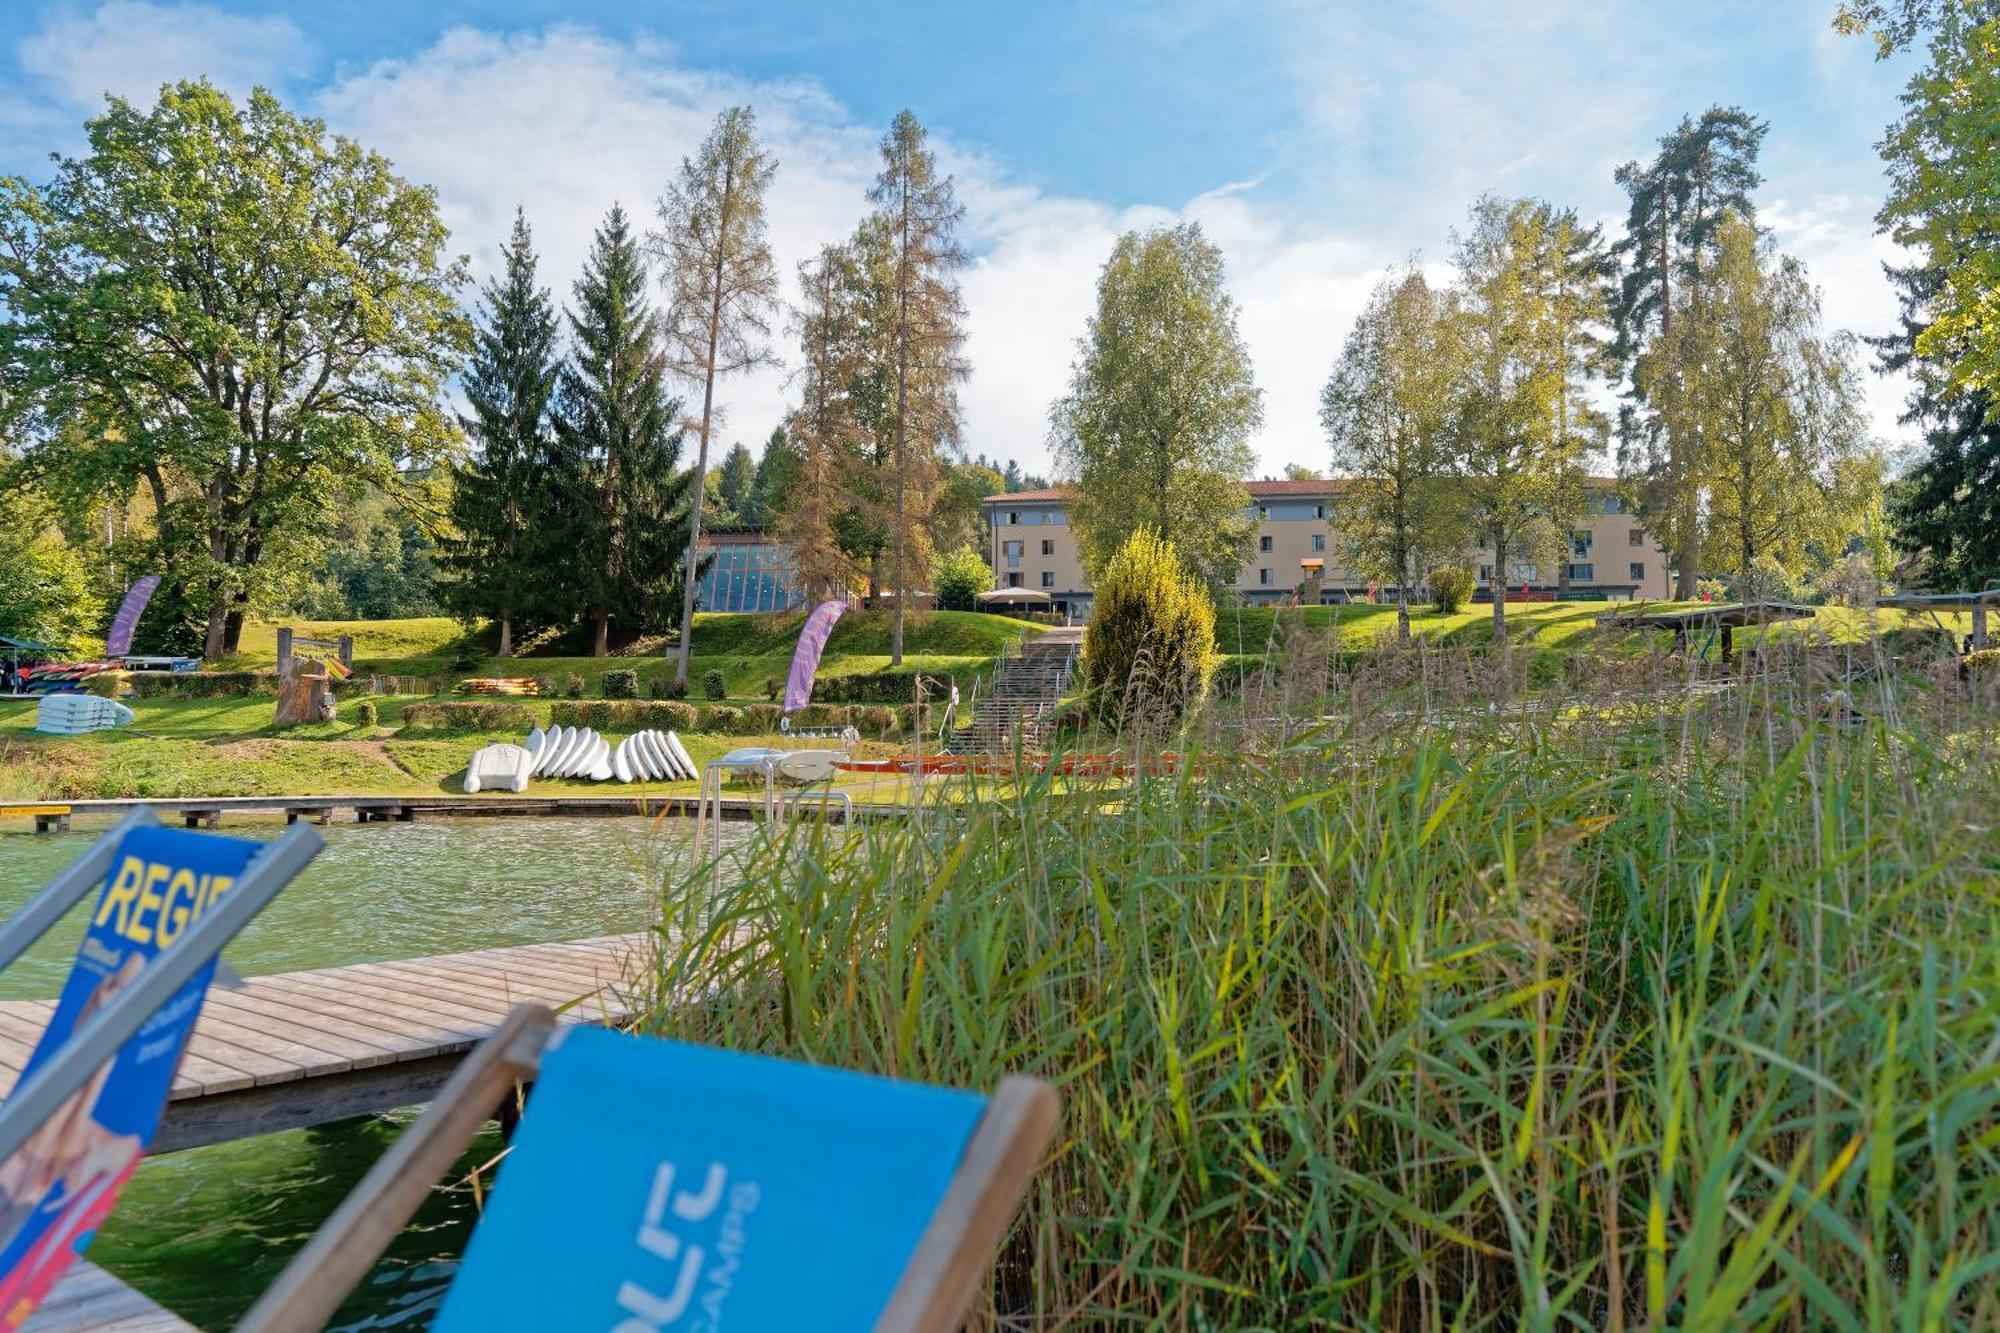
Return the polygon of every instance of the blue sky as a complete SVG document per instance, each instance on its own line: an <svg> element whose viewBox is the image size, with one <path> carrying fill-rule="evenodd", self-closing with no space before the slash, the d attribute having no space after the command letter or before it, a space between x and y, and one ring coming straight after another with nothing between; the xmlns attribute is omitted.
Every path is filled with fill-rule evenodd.
<svg viewBox="0 0 2000 1333"><path fill-rule="evenodd" d="M1878 266L1895 253L1872 229L1884 182L1873 150L1908 70L1829 30L1834 1L1405 0L1396 4L1000 4L667 0L632 3L170 3L166 0L16 3L0 8L0 169L41 176L47 152L75 148L81 121L107 89L143 98L164 79L205 74L236 90L262 82L436 186L460 248L484 271L516 201L528 207L552 287L566 293L596 220L615 198L641 215L719 107L753 103L782 162L773 204L773 243L785 268L853 225L882 125L907 105L932 129L968 203L970 354L976 372L964 391L967 448L1039 467L1047 459L1045 420L1089 308L1094 273L1120 229L1194 218L1222 245L1267 406L1258 448L1265 469L1326 462L1315 392L1371 284L1400 260L1442 261L1451 230L1480 191L1541 195L1610 221L1623 215L1611 169L1649 148L1685 112L1736 102L1769 119L1762 219L1823 285L1830 322L1868 333L1888 324L1895 306ZM732 435L760 439L785 406L787 383L774 372L725 386ZM1901 385L1869 376L1878 432L1893 445Z"/></svg>

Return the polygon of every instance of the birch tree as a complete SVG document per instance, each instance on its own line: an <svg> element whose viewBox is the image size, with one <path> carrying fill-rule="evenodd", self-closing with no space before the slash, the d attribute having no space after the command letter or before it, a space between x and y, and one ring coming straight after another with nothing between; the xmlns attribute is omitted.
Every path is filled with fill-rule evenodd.
<svg viewBox="0 0 2000 1333"><path fill-rule="evenodd" d="M1461 489L1455 479L1454 417L1462 368L1455 311L1448 294L1435 291L1414 268L1379 284L1355 324L1321 396L1321 420L1329 439L1335 471L1349 480L1337 503L1337 526L1350 566L1396 587L1399 639L1410 640L1409 596L1433 563L1461 552L1467 535Z"/></svg>
<svg viewBox="0 0 2000 1333"><path fill-rule="evenodd" d="M767 240L765 197L777 166L757 138L754 111L745 105L722 111L695 157L683 159L679 174L657 206L660 226L652 239L669 295L663 323L664 348L675 372L702 387L694 476L706 478L717 379L770 361L770 317L777 307L777 275ZM684 565L675 680L685 686L689 668L702 506L693 504Z"/></svg>
<svg viewBox="0 0 2000 1333"><path fill-rule="evenodd" d="M1263 416L1247 350L1236 327L1236 308L1225 287L1222 255L1195 224L1189 225L1121 236L1100 275L1096 306L1072 367L1070 389L1051 409L1051 437L1062 473L1076 485L1070 514L1086 569L1096 578L1138 529L1148 528L1172 547L1191 572L1213 589L1233 581L1253 532L1243 480L1255 465L1248 438Z"/></svg>

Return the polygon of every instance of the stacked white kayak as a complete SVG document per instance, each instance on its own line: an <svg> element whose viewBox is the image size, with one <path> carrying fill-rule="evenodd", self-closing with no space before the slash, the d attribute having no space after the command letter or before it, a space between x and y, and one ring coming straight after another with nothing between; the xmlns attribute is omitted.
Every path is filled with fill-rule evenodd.
<svg viewBox="0 0 2000 1333"><path fill-rule="evenodd" d="M113 728L131 723L134 717L132 710L116 700L88 694L63 693L44 696L39 702L35 730L42 733L71 735Z"/></svg>
<svg viewBox="0 0 2000 1333"><path fill-rule="evenodd" d="M602 781L612 777L610 745L592 729L556 726L545 732L538 727L529 733L524 747L534 758L533 774L537 776L583 778Z"/></svg>
<svg viewBox="0 0 2000 1333"><path fill-rule="evenodd" d="M472 794L484 790L501 790L519 793L526 789L536 757L524 747L510 743L496 743L477 750L469 762L463 782L463 790Z"/></svg>
<svg viewBox="0 0 2000 1333"><path fill-rule="evenodd" d="M620 781L667 780L696 780L700 773L676 733L670 731L648 730L635 733L621 742L611 757L612 772Z"/></svg>

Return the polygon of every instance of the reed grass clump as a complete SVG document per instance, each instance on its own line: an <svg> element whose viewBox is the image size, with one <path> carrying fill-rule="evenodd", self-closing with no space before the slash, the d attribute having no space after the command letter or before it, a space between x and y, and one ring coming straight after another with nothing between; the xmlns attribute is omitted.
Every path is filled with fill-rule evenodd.
<svg viewBox="0 0 2000 1333"><path fill-rule="evenodd" d="M999 798L926 806L917 818L844 832L798 825L667 891L652 1029L692 1040L940 1083L987 1088L1015 1069L1053 1079L1065 1098L1062 1130L995 1273L980 1325L1009 1328L1995 1328L2000 1314L2000 713L1951 681L1855 685L1839 718L1775 673L1725 689L1603 687L1589 670L1527 702L1478 695L1497 674L1473 664L1402 657L1356 673L1274 726L1248 696L1237 728L1210 719L1172 772L1094 786L1034 778Z"/></svg>

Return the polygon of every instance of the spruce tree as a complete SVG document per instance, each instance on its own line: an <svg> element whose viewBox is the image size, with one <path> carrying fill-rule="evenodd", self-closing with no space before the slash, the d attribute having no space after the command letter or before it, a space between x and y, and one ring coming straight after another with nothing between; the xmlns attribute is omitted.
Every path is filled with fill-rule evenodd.
<svg viewBox="0 0 2000 1333"><path fill-rule="evenodd" d="M764 529L770 527L783 507L797 476L799 460L797 452L788 439L785 429L782 425L773 429L758 460L750 499L742 519L748 526Z"/></svg>
<svg viewBox="0 0 2000 1333"><path fill-rule="evenodd" d="M645 300L647 271L624 211L615 205L597 234L569 314L575 354L560 376L554 418L559 454L555 489L566 511L560 545L576 589L575 600L592 626L592 654L607 655L614 622L624 641L669 622L673 597L680 591L681 555L688 537L698 474L679 465L683 438L680 401L666 392L658 317Z"/></svg>
<svg viewBox="0 0 2000 1333"><path fill-rule="evenodd" d="M547 622L563 591L550 576L559 565L547 559L540 537L547 530L539 519L550 481L549 408L558 377L558 316L550 293L537 285L537 261L525 215L518 208L512 233L503 248L504 272L485 286L472 357L463 383L471 415L464 423L478 450L475 457L457 468L451 510L458 537L446 551L453 579L446 592L451 605L466 615L488 615L498 623L500 656L511 655L517 631Z"/></svg>
<svg viewBox="0 0 2000 1333"><path fill-rule="evenodd" d="M751 503L755 477L755 463L747 448L739 442L733 445L725 456L720 469L719 491L724 513L729 522L740 525L746 521L744 516Z"/></svg>

